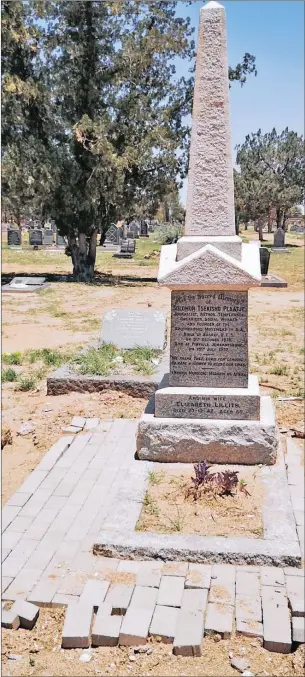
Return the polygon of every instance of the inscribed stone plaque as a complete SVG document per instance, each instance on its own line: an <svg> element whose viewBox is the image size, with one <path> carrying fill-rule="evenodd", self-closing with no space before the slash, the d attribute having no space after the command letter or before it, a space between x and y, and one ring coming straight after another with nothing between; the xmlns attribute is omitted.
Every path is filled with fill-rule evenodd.
<svg viewBox="0 0 305 677"><path fill-rule="evenodd" d="M43 241L43 234L41 229L35 229L33 230L29 230L29 243L31 246L35 246L42 245Z"/></svg>
<svg viewBox="0 0 305 677"><path fill-rule="evenodd" d="M161 350L165 347L166 329L166 317L164 313L156 311L121 310L111 310L105 313L103 320L101 336L101 344L113 344L119 348L124 349L131 349L137 347L149 347L157 350Z"/></svg>
<svg viewBox="0 0 305 677"><path fill-rule="evenodd" d="M155 399L155 416L163 418L184 418L207 419L238 420L259 420L260 414L260 399L259 394L255 395L244 394L242 395L212 395L192 394L189 392L186 394L176 393L178 394L163 392L161 390L156 392ZM239 390L244 393L244 389Z"/></svg>
<svg viewBox="0 0 305 677"><path fill-rule="evenodd" d="M248 380L248 297L247 292L219 291L173 291L171 297L171 332L170 373L169 382L170 386L237 387L247 388Z"/></svg>
<svg viewBox="0 0 305 677"><path fill-rule="evenodd" d="M15 230L11 229L7 231L7 242L9 246L20 246L21 244L21 235L19 230Z"/></svg>
<svg viewBox="0 0 305 677"><path fill-rule="evenodd" d="M284 248L285 246L285 233L283 229L282 228L278 228L275 233L274 236L274 247L277 248Z"/></svg>

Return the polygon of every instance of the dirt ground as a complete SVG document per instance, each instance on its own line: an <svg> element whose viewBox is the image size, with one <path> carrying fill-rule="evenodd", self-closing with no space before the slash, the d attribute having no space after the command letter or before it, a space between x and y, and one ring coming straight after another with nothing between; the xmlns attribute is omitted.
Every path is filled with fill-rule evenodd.
<svg viewBox="0 0 305 677"><path fill-rule="evenodd" d="M195 659L176 657L172 654L171 647L154 641L150 644L153 650L151 654L134 654L133 650L128 648L95 648L88 652L80 650L64 650L60 648L62 626L64 621L64 610L56 610L41 609L39 618L33 631L20 630L16 631L3 630L2 647L2 667L4 676L27 676L32 675L46 677L105 675L121 676L134 675L138 677L152 675L156 676L205 677L231 677L239 673L231 667L231 657L244 657L249 663L251 672L258 677L291 677L304 675L304 647L300 647L296 652L287 655L271 653L262 648L259 640L235 636L228 640L219 640L219 636L204 639L202 656ZM90 653L90 662L81 662L81 656ZM9 660L9 654L16 654L22 659L17 661Z"/></svg>
<svg viewBox="0 0 305 677"><path fill-rule="evenodd" d="M263 487L257 469L246 466L212 466L209 470L209 474L225 471L238 471L238 480L245 481L246 494L237 486L231 495L221 495L209 484L205 490L201 490L195 501L193 493L188 493L194 486L191 479L195 475L194 470L173 470L169 467L160 472L151 473L150 480L137 526L137 530L167 533L175 532L208 536L237 536L257 538L262 537L262 521Z"/></svg>
<svg viewBox="0 0 305 677"><path fill-rule="evenodd" d="M98 252L96 283L91 285L76 284L71 281L71 263L63 253L3 250L3 284L16 275L46 275L52 286L38 294L24 295L12 294L2 297L2 352L9 352L43 348L61 348L72 353L98 338L103 314L107 308L161 309L170 314L170 292L156 284L158 260L155 254L156 244L150 241L139 242L136 260L119 262L109 254ZM64 611L42 609L35 629L31 632L20 630L16 632L3 630L3 675L75 676L80 675L173 675L228 676L237 674L230 664L229 653L246 656L255 675L291 676L304 674L302 649L287 656L270 653L261 648L256 640L251 641L246 638L234 638L216 643L211 639L204 639L202 659L175 658L167 645L154 644L151 656L139 655L134 662L129 660L129 649L94 649L89 663L80 662L81 651L60 651L60 637L64 615ZM286 243L294 245L289 255L271 256L270 271L288 280L288 289L254 289L249 294L249 337L250 371L258 375L262 391L274 396L279 424L282 429L304 430L304 408L302 400L278 402L277 397L301 396L304 390L303 274L304 268L303 238L290 236ZM2 497L4 502L16 491L29 472L34 469L47 450L61 435L63 426L68 425L75 414L104 419L120 417L138 418L147 401L112 392L86 395L75 393L53 397L46 395L46 373L33 391L20 392L14 383L3 383L2 402L3 427L12 431L12 444L7 444L2 451ZM25 436L18 433L22 423L32 423L33 430ZM21 661L7 660L8 652L22 655ZM249 241L258 237L248 231L245 235ZM24 368L26 375L36 370L34 366Z"/></svg>

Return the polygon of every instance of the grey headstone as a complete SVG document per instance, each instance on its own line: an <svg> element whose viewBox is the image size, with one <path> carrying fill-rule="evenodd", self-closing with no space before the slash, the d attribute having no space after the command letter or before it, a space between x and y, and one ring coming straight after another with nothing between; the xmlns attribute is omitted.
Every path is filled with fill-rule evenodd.
<svg viewBox="0 0 305 677"><path fill-rule="evenodd" d="M128 231L134 234L133 236L136 240L137 239L139 238L140 228L139 224L135 221L132 221L129 225L128 229L130 230Z"/></svg>
<svg viewBox="0 0 305 677"><path fill-rule="evenodd" d="M19 230L17 230L11 229L7 231L7 242L9 246L20 246L21 244L21 235Z"/></svg>
<svg viewBox="0 0 305 677"><path fill-rule="evenodd" d="M42 245L43 243L43 233L41 229L35 229L29 231L29 243L31 246L35 246Z"/></svg>
<svg viewBox="0 0 305 677"><path fill-rule="evenodd" d="M166 338L166 317L164 313L159 311L150 311L128 310L113 309L105 313L103 320L101 336L101 344L105 344L111 343L122 349L131 349L137 347L148 347L158 350L163 350Z"/></svg>
<svg viewBox="0 0 305 677"><path fill-rule="evenodd" d="M111 224L109 228L106 233L105 242L105 244L109 243L114 244L119 244L120 233L119 229L114 225L116 224Z"/></svg>
<svg viewBox="0 0 305 677"><path fill-rule="evenodd" d="M135 253L136 244L135 240L130 239L128 240L127 241L127 251L130 253Z"/></svg>
<svg viewBox="0 0 305 677"><path fill-rule="evenodd" d="M267 275L268 273L269 264L270 256L270 251L265 247L260 247L260 260L261 274L263 275Z"/></svg>
<svg viewBox="0 0 305 677"><path fill-rule="evenodd" d="M50 229L46 229L44 230L43 231L43 245L52 245L53 243L53 231Z"/></svg>
<svg viewBox="0 0 305 677"><path fill-rule="evenodd" d="M61 246L66 246L66 241L64 236L58 234L60 233L56 232L56 245Z"/></svg>
<svg viewBox="0 0 305 677"><path fill-rule="evenodd" d="M282 228L278 228L275 232L274 237L274 247L277 248L284 248L285 246L285 233L283 229Z"/></svg>
<svg viewBox="0 0 305 677"><path fill-rule="evenodd" d="M141 237L148 237L148 225L146 221L141 221L141 225L140 232Z"/></svg>

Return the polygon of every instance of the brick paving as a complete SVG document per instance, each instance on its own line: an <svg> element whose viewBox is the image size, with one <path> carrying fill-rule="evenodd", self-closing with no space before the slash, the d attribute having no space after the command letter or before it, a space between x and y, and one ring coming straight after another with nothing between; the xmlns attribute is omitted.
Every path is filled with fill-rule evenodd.
<svg viewBox="0 0 305 677"><path fill-rule="evenodd" d="M134 528L140 512L151 464L134 460L134 438L137 421L122 420L90 424L90 420L81 422L85 432L74 436L66 436L57 442L6 505L3 511L3 561L2 600L17 601L12 613L5 611L3 621L6 627L18 627L16 617L21 618L20 624L24 626L27 609L29 614L28 627L32 627L34 615L25 600L39 606L67 606L62 642L64 647L132 645L144 643L149 635L160 636L164 642L172 643L174 654L200 656L203 634L217 633L228 638L234 632L263 638L265 648L271 651L290 652L293 642L301 643L304 639L304 578L302 569L179 562L121 560L93 555L92 548L101 528L112 527L113 506L122 500L125 506L126 492L132 507L128 528ZM301 522L299 497L304 497L304 485L300 477L300 447L290 438L287 442L286 468L296 522Z"/></svg>

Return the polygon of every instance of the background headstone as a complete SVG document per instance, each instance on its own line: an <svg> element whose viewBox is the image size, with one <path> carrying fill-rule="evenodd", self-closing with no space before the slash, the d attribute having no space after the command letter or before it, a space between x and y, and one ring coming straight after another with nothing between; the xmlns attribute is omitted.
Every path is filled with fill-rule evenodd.
<svg viewBox="0 0 305 677"><path fill-rule="evenodd" d="M11 229L7 230L7 242L9 246L20 246L21 244L21 235L19 230L18 230Z"/></svg>
<svg viewBox="0 0 305 677"><path fill-rule="evenodd" d="M29 244L32 246L38 246L43 244L43 234L41 229L34 229L29 231Z"/></svg>
<svg viewBox="0 0 305 677"><path fill-rule="evenodd" d="M52 245L53 243L53 233L52 229L44 229L43 232L43 245Z"/></svg>
<svg viewBox="0 0 305 677"><path fill-rule="evenodd" d="M129 224L128 229L130 233L134 233L133 237L138 240L140 231L140 225L135 221L133 221Z"/></svg>
<svg viewBox="0 0 305 677"><path fill-rule="evenodd" d="M56 244L57 246L61 246L65 247L66 246L66 242L65 237L59 234L57 230L56 232Z"/></svg>
<svg viewBox="0 0 305 677"><path fill-rule="evenodd" d="M148 237L148 225L146 221L141 221L140 234L141 237Z"/></svg>
<svg viewBox="0 0 305 677"><path fill-rule="evenodd" d="M159 311L119 310L111 310L105 313L103 320L101 336L101 344L107 344L111 343L122 349L131 349L137 347L148 347L158 350L164 350L166 339L166 318L165 314Z"/></svg>
<svg viewBox="0 0 305 677"><path fill-rule="evenodd" d="M277 248L284 248L285 246L285 233L283 229L282 228L278 228L275 232L274 237L274 247Z"/></svg>
<svg viewBox="0 0 305 677"><path fill-rule="evenodd" d="M119 240L120 236L119 229L114 225L116 224L111 224L109 228L106 233L104 244L108 244L107 243L116 245L119 244Z"/></svg>
<svg viewBox="0 0 305 677"><path fill-rule="evenodd" d="M269 264L270 256L270 251L265 247L260 247L260 258L261 274L263 275L267 275L268 273Z"/></svg>

